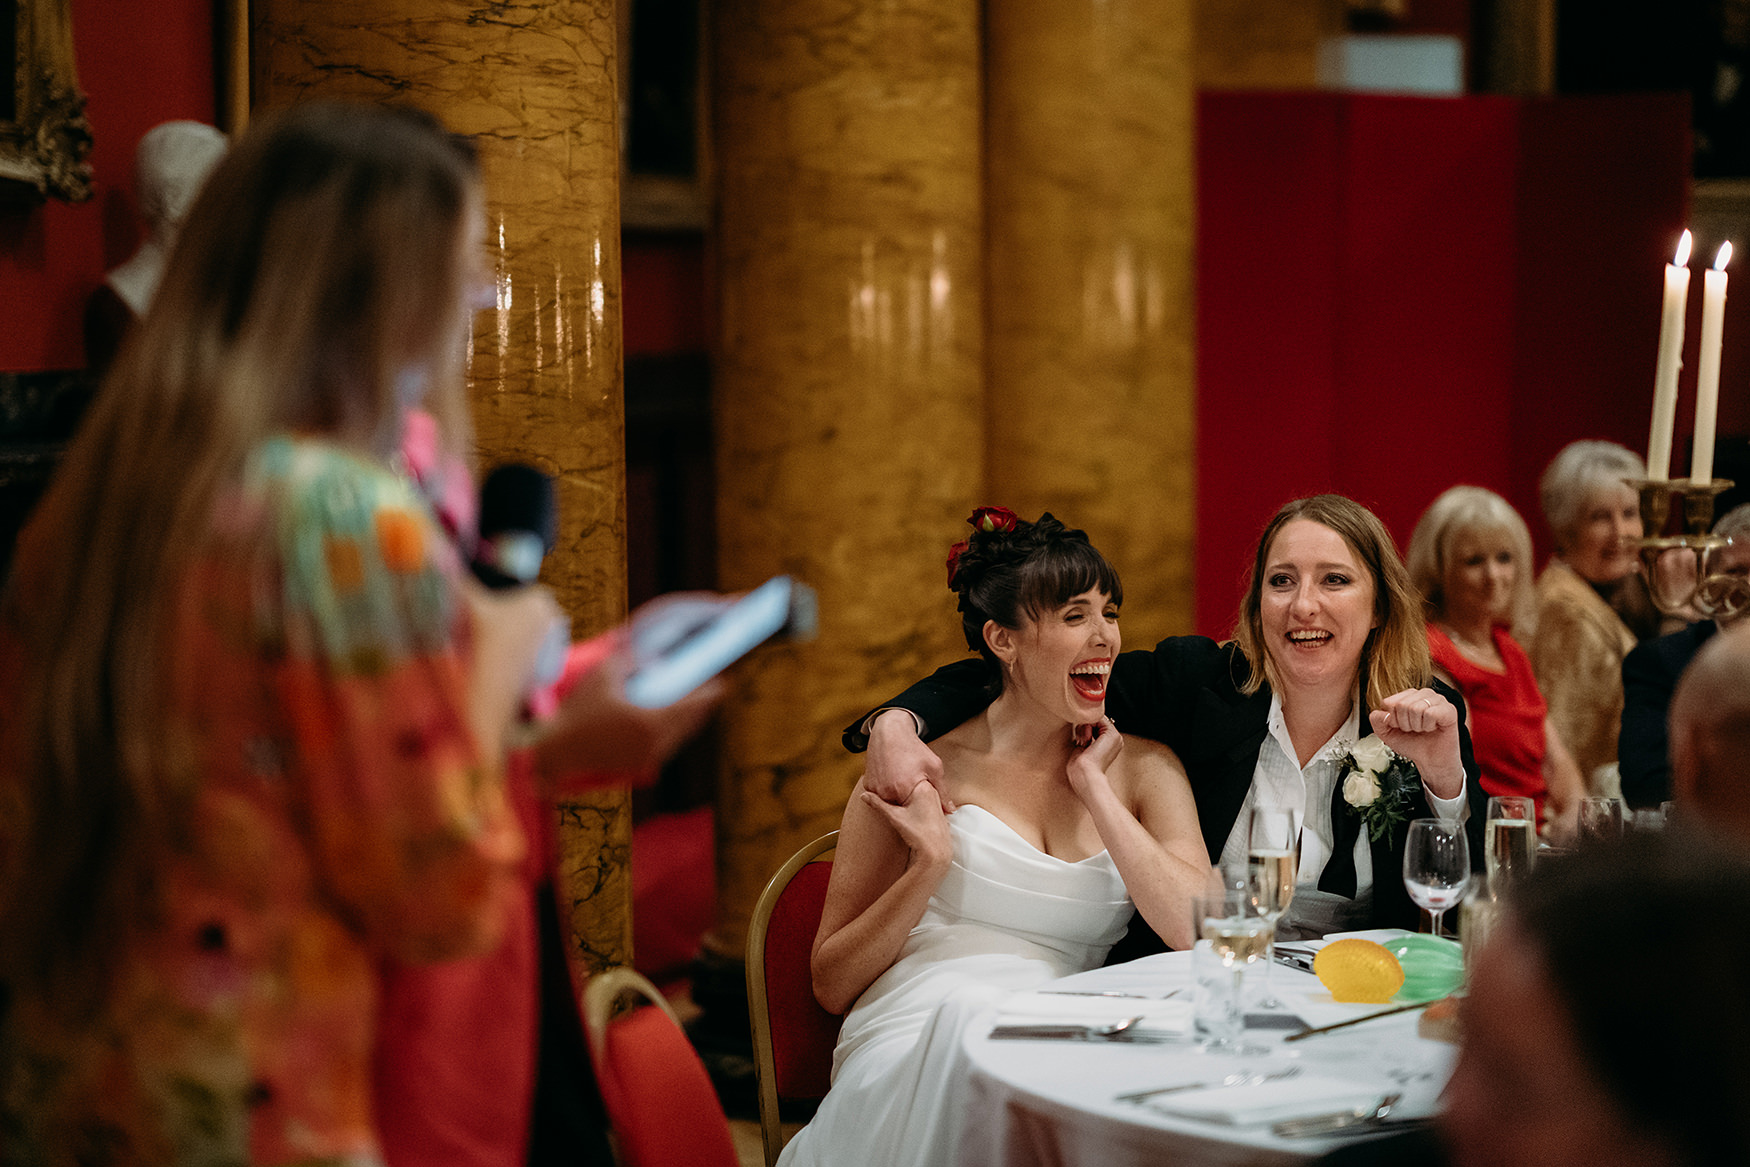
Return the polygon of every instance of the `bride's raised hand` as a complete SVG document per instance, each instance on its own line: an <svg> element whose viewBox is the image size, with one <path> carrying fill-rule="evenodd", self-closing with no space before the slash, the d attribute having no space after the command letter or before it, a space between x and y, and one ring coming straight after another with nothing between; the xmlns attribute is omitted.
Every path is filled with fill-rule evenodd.
<svg viewBox="0 0 1750 1167"><path fill-rule="evenodd" d="M1074 726L1076 749L1070 759L1067 771L1072 790L1085 801L1091 788L1097 783L1106 783L1108 769L1122 751L1124 741L1109 717L1102 717L1100 721L1090 726Z"/></svg>
<svg viewBox="0 0 1750 1167"><path fill-rule="evenodd" d="M935 787L925 781L914 786L903 804L895 804L884 800L872 791L864 790L859 795L860 799L884 818L911 852L913 864L933 865L945 868L952 858L952 847L947 818Z"/></svg>
<svg viewBox="0 0 1750 1167"><path fill-rule="evenodd" d="M1457 708L1434 689L1419 688L1401 691L1386 698L1369 715L1371 727L1382 741L1399 755L1415 764L1424 782L1434 794L1447 798L1455 797L1464 790L1464 776L1460 751Z"/></svg>

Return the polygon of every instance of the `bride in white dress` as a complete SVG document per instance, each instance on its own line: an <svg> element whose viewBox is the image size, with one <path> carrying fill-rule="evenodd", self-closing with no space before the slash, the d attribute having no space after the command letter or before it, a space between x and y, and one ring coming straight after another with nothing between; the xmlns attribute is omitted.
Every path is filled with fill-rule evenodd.
<svg viewBox="0 0 1750 1167"><path fill-rule="evenodd" d="M813 958L814 994L829 1011L848 1011L834 1056L833 1085L816 1116L785 1148L779 1167L845 1164L902 1167L954 1163L959 1129L958 1092L965 1079L959 1052L961 1029L989 1003L1099 964L1123 933L1135 907L1170 946L1191 944L1190 897L1205 888L1211 873L1185 773L1169 749L1119 735L1104 714L1106 674L1121 646L1116 617L1123 593L1116 572L1083 536L1046 515L1031 524L1000 508L982 508L971 517L975 533L949 555L950 585L958 592L966 641L990 663L1001 694L984 713L931 743L941 762L940 789L920 783L903 807L886 803L859 784L846 807Z"/></svg>

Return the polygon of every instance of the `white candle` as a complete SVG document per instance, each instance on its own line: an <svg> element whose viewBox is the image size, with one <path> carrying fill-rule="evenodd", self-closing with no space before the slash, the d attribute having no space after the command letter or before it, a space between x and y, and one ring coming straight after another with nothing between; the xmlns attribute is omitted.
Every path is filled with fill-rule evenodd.
<svg viewBox="0 0 1750 1167"><path fill-rule="evenodd" d="M1732 245L1729 241L1722 244L1712 268L1704 272L1704 283L1693 451L1690 477L1693 482L1706 483L1712 479L1724 313L1727 287L1726 267L1732 255Z"/></svg>
<svg viewBox="0 0 1750 1167"><path fill-rule="evenodd" d="M1656 481L1668 480L1670 453L1673 439L1676 402L1684 334L1687 297L1690 275L1687 266L1692 246L1692 234L1686 229L1681 236L1674 262L1666 265L1660 337L1647 461L1649 479Z"/></svg>

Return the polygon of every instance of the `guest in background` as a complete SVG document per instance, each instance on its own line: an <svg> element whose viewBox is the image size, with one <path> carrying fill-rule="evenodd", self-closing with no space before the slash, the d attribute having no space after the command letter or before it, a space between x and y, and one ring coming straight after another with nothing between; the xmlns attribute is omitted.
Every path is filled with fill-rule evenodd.
<svg viewBox="0 0 1750 1167"><path fill-rule="evenodd" d="M111 271L87 301L84 324L87 367L98 380L107 372L127 332L149 307L180 229L205 180L227 149L227 136L208 124L178 119L156 125L142 136L135 153L134 188L140 220L145 230L145 237L130 258Z"/></svg>
<svg viewBox="0 0 1750 1167"><path fill-rule="evenodd" d="M1536 628L1528 648L1539 688L1545 697L1556 734L1572 752L1590 795L1618 795L1617 740L1623 708L1621 664L1638 639L1613 602L1629 607L1624 596L1645 596L1634 543L1643 533L1636 493L1623 480L1646 475L1643 460L1624 447L1605 441L1577 441L1563 448L1546 469L1539 484L1543 509L1555 543L1555 555L1537 582ZM1646 634L1657 635L1656 623Z"/></svg>
<svg viewBox="0 0 1750 1167"><path fill-rule="evenodd" d="M0 1161L38 1165L379 1162L371 1096L380 960L440 960L491 951L510 924L527 848L502 780L508 742L558 608L540 587L489 594L470 585L415 489L392 469L412 385L421 386L449 451L470 445L461 362L483 255L484 207L473 149L418 111L313 102L262 120L212 174L166 264L162 283L25 531L0 600L0 686L12 703L0 726L0 957ZM614 670L598 671L575 690L527 751L542 773L617 768L634 742L672 733L673 711L633 711L616 692Z"/></svg>
<svg viewBox="0 0 1750 1167"><path fill-rule="evenodd" d="M1224 868L1245 865L1249 812L1254 806L1293 808L1304 815L1297 888L1287 919L1289 929L1310 935L1372 927L1418 927L1419 913L1401 878L1408 817L1467 820L1473 863L1481 864L1484 802L1463 714L1463 698L1432 674L1420 600L1383 524L1370 510L1341 495L1320 495L1287 502L1260 535L1233 641L1194 636L1169 637L1150 650L1124 652L1113 663L1107 708L1126 732L1164 742L1181 758L1189 777L1209 857ZM845 731L847 748L869 748L867 783L889 801L907 800L916 781L936 781L940 767L918 736L945 733L990 703L977 664L962 662L946 666ZM1421 778L1404 783L1405 819L1374 836L1344 791L1343 760L1369 734L1413 763ZM1127 959L1160 949L1160 940L1134 927L1113 958Z"/></svg>
<svg viewBox="0 0 1750 1167"><path fill-rule="evenodd" d="M1711 638L1698 652L1677 683L1670 705L1670 790L1684 821L1698 821L1750 840L1750 625L1737 625Z"/></svg>
<svg viewBox="0 0 1750 1167"><path fill-rule="evenodd" d="M1655 808L1672 797L1667 727L1671 697L1684 670L1716 631L1735 621L1750 604L1750 503L1732 509L1714 525L1713 534L1732 539L1732 543L1715 551L1709 564L1710 575L1724 576L1730 581L1715 599L1727 605L1717 617L1695 621L1680 630L1637 645L1624 659L1622 670L1624 700L1619 747L1622 794L1630 808Z"/></svg>
<svg viewBox="0 0 1750 1167"><path fill-rule="evenodd" d="M1489 795L1519 795L1535 799L1539 821L1560 838L1573 830L1584 785L1577 767L1551 723L1529 659L1516 636L1527 633L1534 614L1530 534L1521 516L1502 496L1478 486L1457 486L1439 495L1419 519L1409 544L1406 566L1425 603L1429 647L1438 675L1464 694L1482 785Z"/></svg>
<svg viewBox="0 0 1750 1167"><path fill-rule="evenodd" d="M1750 932L1731 926L1750 899L1750 860L1741 847L1696 833L1669 830L1630 836L1622 845L1585 848L1563 861L1536 867L1484 948L1461 1008L1463 1048L1447 1090L1441 1123L1452 1161L1461 1167L1700 1167L1750 1161L1750 949Z"/></svg>

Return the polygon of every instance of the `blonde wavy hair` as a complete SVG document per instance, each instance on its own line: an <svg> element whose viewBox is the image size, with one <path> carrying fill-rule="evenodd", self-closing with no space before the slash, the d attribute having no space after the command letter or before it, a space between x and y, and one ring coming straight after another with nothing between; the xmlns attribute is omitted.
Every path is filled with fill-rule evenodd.
<svg viewBox="0 0 1750 1167"><path fill-rule="evenodd" d="M1504 534L1514 560L1515 574L1509 605L1510 631L1524 644L1535 628L1536 599L1533 580L1532 543L1527 525L1512 504L1497 493L1478 486L1460 485L1445 491L1433 501L1419 519L1410 540L1405 561L1413 584L1421 593L1428 619L1438 619L1445 613L1444 578L1450 564L1453 546L1460 535L1471 532Z"/></svg>
<svg viewBox="0 0 1750 1167"><path fill-rule="evenodd" d="M1289 501L1271 518L1260 537L1233 638L1249 664L1249 675L1241 684L1242 693L1256 693L1266 681L1278 689L1280 681L1264 640L1261 613L1261 593L1270 549L1278 531L1298 518L1316 522L1338 533L1368 572L1374 589L1374 613L1378 622L1364 643L1359 665L1363 705L1410 688L1426 686L1433 675L1420 599L1384 525L1370 510L1349 498L1333 493Z"/></svg>
<svg viewBox="0 0 1750 1167"><path fill-rule="evenodd" d="M0 604L0 633L18 649L10 709L0 732L0 983L9 983L77 1018L96 1009L113 983L118 942L156 909L153 879L201 779L171 759L160 695L166 684L172 592L206 542L215 501L259 442L279 432L316 433L385 459L399 447L405 380L423 379L448 446L468 446L461 352L468 324L464 239L481 197L474 150L418 110L313 102L260 121L215 169L192 208L152 305L126 342L20 543Z"/></svg>

